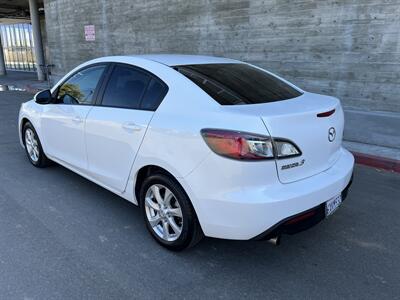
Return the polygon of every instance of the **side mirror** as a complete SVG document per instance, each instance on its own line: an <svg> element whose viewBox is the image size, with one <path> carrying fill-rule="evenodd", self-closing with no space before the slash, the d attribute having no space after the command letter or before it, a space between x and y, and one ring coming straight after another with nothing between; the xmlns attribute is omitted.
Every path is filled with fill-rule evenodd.
<svg viewBox="0 0 400 300"><path fill-rule="evenodd" d="M48 104L52 102L52 97L51 92L48 88L47 90L44 90L37 93L34 97L35 102L39 104Z"/></svg>

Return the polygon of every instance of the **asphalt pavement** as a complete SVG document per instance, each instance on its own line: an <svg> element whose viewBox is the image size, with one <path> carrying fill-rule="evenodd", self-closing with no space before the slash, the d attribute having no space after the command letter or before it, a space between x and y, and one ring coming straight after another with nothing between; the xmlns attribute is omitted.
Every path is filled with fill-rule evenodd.
<svg viewBox="0 0 400 300"><path fill-rule="evenodd" d="M0 92L0 299L126 299L149 298L158 299L175 298L204 299L208 298L239 299L400 299L400 175L361 166L355 168L354 183L347 199L334 215L308 231L292 236L284 236L281 245L277 247L265 242L206 239L194 248L178 253L169 252L156 244L147 232L137 207L61 166L55 165L45 169L38 169L31 166L17 139L17 116L20 103L32 97L26 92Z"/></svg>

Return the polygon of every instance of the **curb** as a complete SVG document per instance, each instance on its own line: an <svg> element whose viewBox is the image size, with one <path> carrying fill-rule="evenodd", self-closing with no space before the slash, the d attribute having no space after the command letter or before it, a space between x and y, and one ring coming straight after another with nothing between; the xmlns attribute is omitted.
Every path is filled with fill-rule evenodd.
<svg viewBox="0 0 400 300"><path fill-rule="evenodd" d="M355 158L355 162L358 164L364 165L380 169L391 171L393 172L400 173L400 160L391 159L362 153L356 152L352 152Z"/></svg>

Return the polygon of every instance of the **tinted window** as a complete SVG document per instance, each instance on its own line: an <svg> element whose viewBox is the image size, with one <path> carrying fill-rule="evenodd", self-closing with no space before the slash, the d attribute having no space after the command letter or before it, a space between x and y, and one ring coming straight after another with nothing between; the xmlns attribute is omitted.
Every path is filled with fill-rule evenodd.
<svg viewBox="0 0 400 300"><path fill-rule="evenodd" d="M57 99L57 103L74 104L92 104L94 92L101 76L105 69L106 65L100 65L96 66L90 67L77 72L64 83L60 87L58 91Z"/></svg>
<svg viewBox="0 0 400 300"><path fill-rule="evenodd" d="M150 76L143 72L128 66L116 65L112 73L103 96L102 105L116 107L137 109L140 105L140 102L150 80Z"/></svg>
<svg viewBox="0 0 400 300"><path fill-rule="evenodd" d="M301 92L292 87L276 77L254 67L244 64L203 64L199 65L193 65L177 66L176 69L190 79L200 87L219 103L223 105L255 104L260 103L265 103L290 99L300 96Z"/></svg>
<svg viewBox="0 0 400 300"><path fill-rule="evenodd" d="M141 108L145 110L156 110L159 105L163 99L167 91L167 87L162 83L158 80L154 79L152 79L150 83L142 101Z"/></svg>

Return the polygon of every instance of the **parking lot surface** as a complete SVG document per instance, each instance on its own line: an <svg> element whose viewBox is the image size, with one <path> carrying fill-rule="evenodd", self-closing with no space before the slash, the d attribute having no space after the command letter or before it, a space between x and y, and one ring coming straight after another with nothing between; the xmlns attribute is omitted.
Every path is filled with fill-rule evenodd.
<svg viewBox="0 0 400 300"><path fill-rule="evenodd" d="M20 92L0 92L0 299L82 299L177 298L202 299L206 298L321 299L400 299L400 175L361 166L355 168L354 183L347 199L334 215L308 231L292 236L284 236L281 245L277 247L265 242L206 239L196 247L180 253L169 252L157 245L146 231L139 210L136 206L62 167L57 165L44 169L38 169L31 166L18 142L17 133L17 116L20 103L29 99L31 95Z"/></svg>

